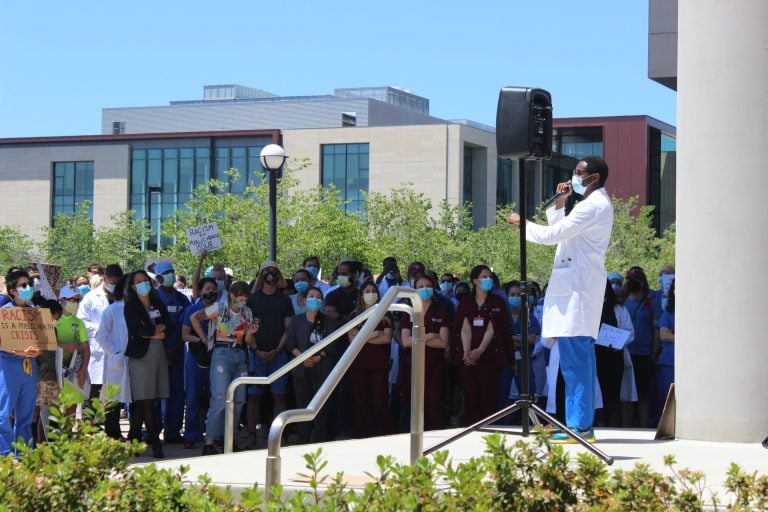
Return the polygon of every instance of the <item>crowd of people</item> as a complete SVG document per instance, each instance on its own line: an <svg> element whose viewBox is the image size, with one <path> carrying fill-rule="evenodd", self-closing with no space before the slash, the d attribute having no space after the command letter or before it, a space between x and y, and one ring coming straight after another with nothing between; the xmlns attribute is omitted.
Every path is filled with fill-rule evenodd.
<svg viewBox="0 0 768 512"><path fill-rule="evenodd" d="M91 265L84 274L62 284L55 297L41 292L38 267L15 267L8 270L0 306L48 308L54 320L59 350L5 352L0 339L0 455L10 454L17 439L32 444L45 441L49 407L57 405L63 378L89 397L106 397L108 387L117 386L103 427L107 435L121 440L120 415L130 417L127 439L146 440L155 457L163 457L163 443L182 443L188 448L202 447L203 455L220 453L224 434L225 393L230 382L243 375L267 376L320 341L349 320L375 306L391 286L414 287L424 303L425 381L424 417L426 430L474 423L516 400L523 387L519 379L521 361L529 360L529 389L550 411L563 418L562 370L557 340L541 338L543 300L548 287L513 280L504 283L487 265L478 265L466 272L466 281L451 272L437 273L418 262L409 263L403 276L396 259L388 256L374 273L352 258L342 258L324 281L318 257L307 256L301 268L285 273L275 261L264 261L254 279L237 280L230 269L219 264L205 267L208 255L203 252L188 283L167 260L146 269L126 272L117 265ZM630 332L631 342L621 349L596 345L596 426L653 427L659 419L670 384L674 381L674 267L660 268L658 289L653 291L644 271L638 267L608 274L600 322ZM292 434L299 443L405 432L409 424L412 321L406 313L388 313L373 329L351 367L314 421L298 424ZM240 449L256 448L270 419L285 409L307 405L359 331L362 324L269 386L240 386L234 398ZM527 295L531 315L527 327L521 325L522 295ZM529 358L521 354L523 328L528 332Z"/></svg>

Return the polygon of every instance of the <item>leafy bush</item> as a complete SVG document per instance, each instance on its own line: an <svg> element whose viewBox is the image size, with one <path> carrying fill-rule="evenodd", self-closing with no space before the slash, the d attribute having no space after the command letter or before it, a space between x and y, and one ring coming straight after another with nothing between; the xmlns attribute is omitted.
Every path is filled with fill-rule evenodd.
<svg viewBox="0 0 768 512"><path fill-rule="evenodd" d="M378 472L362 490L349 490L341 472L332 477L324 474L327 464L320 449L305 456L309 489L286 496L279 485L267 495L255 484L236 499L230 488L217 487L206 474L193 482L186 477L189 468L159 469L153 464L132 468L129 463L146 447L139 443L126 444L106 437L94 424L104 420L104 405L96 399L84 408L82 421L65 413L82 396L68 386L62 393L61 405L51 413L57 426L51 430L50 441L33 450L21 444L18 462L9 456L0 460L0 511L42 511L254 511L258 510L365 511L415 510L426 511L548 511L559 510L582 511L698 511L707 506L716 510L721 507L716 497L704 498L704 475L700 472L675 469L675 459L668 456L664 463L673 471L670 477L653 471L646 464L637 464L633 470L609 472L603 463L590 454L580 453L573 462L561 446L553 446L547 455L543 435L530 442L520 440L511 445L499 434L487 436L485 454L455 465L445 450L411 465L397 464L391 456L377 457ZM768 507L768 476L745 473L734 463L727 474L726 489L733 496L726 508L733 511L764 510Z"/></svg>
<svg viewBox="0 0 768 512"><path fill-rule="evenodd" d="M104 420L104 407L97 399L85 408L82 421L65 413L82 395L70 388L64 388L60 407L51 414L58 425L51 431L50 440L33 450L23 445L16 446L22 451L17 462L10 456L0 460L0 510L57 511L254 511L258 510L365 511L415 510L426 511L550 511L554 510L663 511L699 511L708 506L716 510L721 506L714 496L707 501L703 498L704 474L688 470L676 470L674 457L664 459L674 476L661 475L642 463L630 471L619 470L610 475L605 465L590 454L580 453L573 462L561 446L554 446L547 456L543 435L530 442L520 440L511 445L499 434L486 437L486 453L466 462L454 465L445 450L411 465L397 464L391 456L377 457L378 474L360 491L349 490L341 472L332 477L323 474L327 464L320 449L305 456L309 489L286 496L279 485L266 496L255 484L236 499L230 488L219 488L205 475L192 482L187 477L187 466L177 470L159 469L153 464L131 468L132 459L146 447L138 442L127 444L107 438L94 424ZM725 486L733 498L727 507L728 511L765 510L768 505L768 476L744 473L737 465L731 465Z"/></svg>

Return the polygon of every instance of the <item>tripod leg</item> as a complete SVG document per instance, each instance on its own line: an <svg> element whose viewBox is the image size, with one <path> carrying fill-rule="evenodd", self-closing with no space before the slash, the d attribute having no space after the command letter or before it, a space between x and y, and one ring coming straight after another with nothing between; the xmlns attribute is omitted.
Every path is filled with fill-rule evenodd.
<svg viewBox="0 0 768 512"><path fill-rule="evenodd" d="M574 432L548 413L533 403L530 407L532 414L535 414L556 426L563 432L587 449L607 464L612 465L614 461L612 457L606 454L580 437Z"/></svg>

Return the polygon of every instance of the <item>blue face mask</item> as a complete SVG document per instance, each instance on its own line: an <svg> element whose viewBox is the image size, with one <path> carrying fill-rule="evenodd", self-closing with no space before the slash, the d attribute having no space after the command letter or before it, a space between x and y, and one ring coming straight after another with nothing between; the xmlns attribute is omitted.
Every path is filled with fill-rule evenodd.
<svg viewBox="0 0 768 512"><path fill-rule="evenodd" d="M312 266L307 266L309 267L305 267L305 269L310 275L312 279L316 279L319 272L319 271L318 267Z"/></svg>
<svg viewBox="0 0 768 512"><path fill-rule="evenodd" d="M306 292L309 288L309 283L308 283L304 281L297 281L294 283L294 287L298 293L302 293Z"/></svg>
<svg viewBox="0 0 768 512"><path fill-rule="evenodd" d="M142 296L146 296L150 293L151 289L151 284L148 280L143 282L136 285L136 290L137 294Z"/></svg>
<svg viewBox="0 0 768 512"><path fill-rule="evenodd" d="M488 292L492 290L493 286L493 280L490 276L485 278L481 279L480 285L480 289L485 292Z"/></svg>
<svg viewBox="0 0 768 512"><path fill-rule="evenodd" d="M17 289L20 299L26 302L30 302L33 297L34 293L34 288L28 285Z"/></svg>
<svg viewBox="0 0 768 512"><path fill-rule="evenodd" d="M321 310L323 303L322 299L315 297L309 297L306 301L307 310L315 312Z"/></svg>
<svg viewBox="0 0 768 512"><path fill-rule="evenodd" d="M431 299L433 295L433 289L428 287L425 288L420 288L416 291L421 298L421 299L426 301Z"/></svg>
<svg viewBox="0 0 768 512"><path fill-rule="evenodd" d="M84 284L79 286L78 285L77 289L81 296L83 296L89 292L90 291L90 287L88 285Z"/></svg>
<svg viewBox="0 0 768 512"><path fill-rule="evenodd" d="M514 309L518 309L520 308L522 303L521 301L521 297L517 296L509 296L508 298L507 296L507 301L510 307Z"/></svg>
<svg viewBox="0 0 768 512"><path fill-rule="evenodd" d="M584 194L586 190L586 186L583 183L583 178L579 176L573 175L572 177L571 184L574 192L580 195Z"/></svg>

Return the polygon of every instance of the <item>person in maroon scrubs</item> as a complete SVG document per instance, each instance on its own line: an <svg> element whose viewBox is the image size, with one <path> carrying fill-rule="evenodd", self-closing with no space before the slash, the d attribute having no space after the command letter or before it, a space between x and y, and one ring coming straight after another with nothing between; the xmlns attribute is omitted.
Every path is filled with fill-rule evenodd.
<svg viewBox="0 0 768 512"><path fill-rule="evenodd" d="M450 316L447 310L434 300L436 284L431 278L425 275L420 275L415 278L414 284L422 300L424 308L425 375L424 396L424 427L427 431L444 428L444 421L442 405L445 382L446 366L445 350L448 345ZM401 326L402 341L404 350L399 373L402 377L402 389L404 397L410 397L411 368L412 352L412 322L409 314L403 314ZM402 402L409 403L409 399Z"/></svg>
<svg viewBox="0 0 768 512"><path fill-rule="evenodd" d="M393 333L393 324L391 316L387 314L376 327L350 367L350 374L355 404L357 431L358 437L368 437L376 435L388 435L393 433L393 426L388 404L388 376L390 364L390 343ZM367 281L359 291L356 310L353 316L357 315L374 306L380 299L378 288L373 281ZM350 343L365 323L349 331Z"/></svg>
<svg viewBox="0 0 768 512"><path fill-rule="evenodd" d="M504 299L492 293L493 281L491 269L484 265L476 265L469 274L474 288L473 293L465 297L459 302L455 319L454 347L456 360L460 361L464 400L464 424L470 425L496 412L498 408L498 393L500 370L510 360L511 336Z"/></svg>

